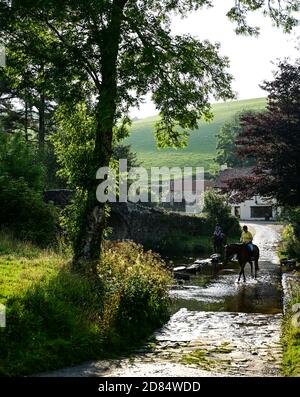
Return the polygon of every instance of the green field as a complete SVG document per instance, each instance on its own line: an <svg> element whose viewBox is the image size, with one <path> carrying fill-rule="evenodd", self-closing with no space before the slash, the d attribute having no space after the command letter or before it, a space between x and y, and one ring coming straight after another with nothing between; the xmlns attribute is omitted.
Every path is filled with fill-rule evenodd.
<svg viewBox="0 0 300 397"><path fill-rule="evenodd" d="M154 125L157 120L157 116L139 120L133 123L130 137L126 140L125 144L131 144L132 148L137 154L139 159L146 168L153 166L165 166L172 167L177 166L181 167L188 166L203 166L206 171L209 169L216 152L216 135L224 123L228 121L238 112L245 110L258 110L264 108L266 103L266 98L257 98L248 100L234 101L216 104L212 106L214 117L213 121L209 123L201 121L199 124L199 129L191 132L188 146L183 149L158 149L156 146L153 130Z"/></svg>

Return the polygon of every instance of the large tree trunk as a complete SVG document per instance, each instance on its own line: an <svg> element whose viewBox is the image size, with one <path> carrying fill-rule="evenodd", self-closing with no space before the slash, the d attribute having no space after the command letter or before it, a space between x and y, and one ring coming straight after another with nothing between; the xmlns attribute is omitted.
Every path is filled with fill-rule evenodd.
<svg viewBox="0 0 300 397"><path fill-rule="evenodd" d="M99 44L101 49L101 84L99 91L97 110L97 126L95 140L95 146L88 189L88 197L84 214L81 224L79 233L75 244L73 265L75 270L81 270L90 271L96 273L101 250L101 243L105 226L105 204L98 202L96 198L96 189L101 180L96 180L96 173L99 168L109 166L112 150L113 130L115 118L117 98L117 61L121 31L121 27L123 15L123 9L127 0L116 0L112 6L111 19L102 40Z"/></svg>

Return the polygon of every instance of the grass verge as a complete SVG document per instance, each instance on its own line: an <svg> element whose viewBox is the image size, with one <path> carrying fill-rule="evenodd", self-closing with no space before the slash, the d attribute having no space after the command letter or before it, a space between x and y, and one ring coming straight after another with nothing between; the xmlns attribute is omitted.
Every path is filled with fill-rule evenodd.
<svg viewBox="0 0 300 397"><path fill-rule="evenodd" d="M291 310L290 310L283 321L282 340L284 348L283 361L283 374L286 376L300 376L300 327L295 327L293 324L293 315ZM300 303L300 289L299 285L292 288L292 299L290 303L290 309L295 304Z"/></svg>
<svg viewBox="0 0 300 397"><path fill-rule="evenodd" d="M97 279L70 273L68 258L55 252L39 249L29 244L19 242L6 235L0 234L0 300L6 307L7 316L5 328L0 328L0 376L12 376L33 374L73 365L87 360L111 356L128 350L148 336L154 329L162 324L168 317L168 303L167 286L170 282L169 275L164 269L164 265L159 257L151 252L144 252L141 246L129 242L104 244L104 251Z"/></svg>

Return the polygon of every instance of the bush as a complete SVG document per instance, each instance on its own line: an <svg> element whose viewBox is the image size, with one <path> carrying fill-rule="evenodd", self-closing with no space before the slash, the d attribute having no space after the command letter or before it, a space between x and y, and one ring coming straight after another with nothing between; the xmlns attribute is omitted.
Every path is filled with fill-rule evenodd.
<svg viewBox="0 0 300 397"><path fill-rule="evenodd" d="M15 179L11 179L7 174L0 177L0 214L1 226L10 230L18 237L24 240L28 240L36 243L41 246L46 246L54 242L56 235L56 225L57 217L55 208L51 205L44 203L40 194L31 189L23 178Z"/></svg>
<svg viewBox="0 0 300 397"><path fill-rule="evenodd" d="M131 342L146 336L154 328L159 326L167 319L169 299L168 296L168 284L172 282L163 266L163 263L158 255L150 251L144 252L142 246L131 242L105 242L105 248L101 268L99 268L99 274L102 281L106 286L106 292L107 300L104 308L103 321L105 325L107 341L111 347L118 349L125 348Z"/></svg>
<svg viewBox="0 0 300 397"><path fill-rule="evenodd" d="M280 254L286 256L298 259L300 260L300 208L293 208L295 209L290 209L286 211L284 215L284 219L289 223L285 227L282 233L282 241L280 249Z"/></svg>
<svg viewBox="0 0 300 397"><path fill-rule="evenodd" d="M59 264L48 274L48 260L35 258L35 266L31 267L31 273L38 269L44 268L44 273L30 288L22 277L14 277L14 295L10 292L6 300L1 300L7 306L7 327L0 330L0 375L10 376L31 374L73 365L87 360L106 357L110 354L126 350L140 342L168 318L168 297L167 286L170 280L159 257L151 252L144 252L142 247L130 242L122 243L105 243L102 261L99 265L99 277L95 278L71 273L68 266ZM13 266L12 271L21 260L17 258L13 261L8 261L5 269L0 271L7 271L9 266ZM34 274L29 275L34 279Z"/></svg>
<svg viewBox="0 0 300 397"><path fill-rule="evenodd" d="M22 178L27 184L29 188L31 188L35 191L41 191L43 188L45 170L40 159L37 148L30 142L26 142L24 138L21 134L8 134L1 131L0 138L0 176L7 175L13 179L17 180L17 179Z"/></svg>
<svg viewBox="0 0 300 397"><path fill-rule="evenodd" d="M300 259L300 241L297 237L295 233L294 227L290 224L283 229L282 236L281 251L281 255L287 256L291 258L293 258Z"/></svg>

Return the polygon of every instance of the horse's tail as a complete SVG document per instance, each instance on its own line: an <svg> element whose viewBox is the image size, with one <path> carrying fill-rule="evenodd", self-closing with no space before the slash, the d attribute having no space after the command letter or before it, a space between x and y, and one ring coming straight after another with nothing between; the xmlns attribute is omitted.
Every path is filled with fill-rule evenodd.
<svg viewBox="0 0 300 397"><path fill-rule="evenodd" d="M257 252L257 261L259 259L260 255L260 251L258 246L256 245L255 245Z"/></svg>
<svg viewBox="0 0 300 397"><path fill-rule="evenodd" d="M255 262L255 270L257 271L259 270L258 261L260 256L260 252L259 247L255 245L256 250L256 254L254 258Z"/></svg>

